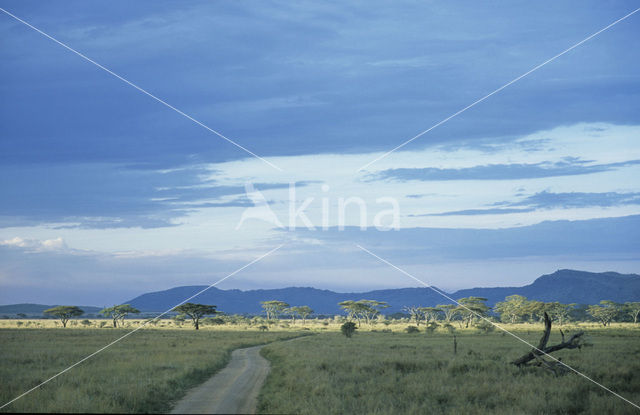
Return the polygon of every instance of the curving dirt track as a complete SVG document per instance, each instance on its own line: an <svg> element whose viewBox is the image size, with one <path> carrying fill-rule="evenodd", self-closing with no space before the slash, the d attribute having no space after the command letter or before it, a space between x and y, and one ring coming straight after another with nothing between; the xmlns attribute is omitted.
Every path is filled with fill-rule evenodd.
<svg viewBox="0 0 640 415"><path fill-rule="evenodd" d="M270 363L259 354L263 345L233 350L230 363L223 369L204 383L188 392L186 396L176 404L171 413L176 414L244 414L255 413L258 395L270 369Z"/></svg>

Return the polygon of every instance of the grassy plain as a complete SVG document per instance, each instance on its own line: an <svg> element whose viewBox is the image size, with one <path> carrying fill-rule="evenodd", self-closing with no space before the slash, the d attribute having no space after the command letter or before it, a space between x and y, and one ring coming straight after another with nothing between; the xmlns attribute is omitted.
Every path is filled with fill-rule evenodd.
<svg viewBox="0 0 640 415"><path fill-rule="evenodd" d="M186 390L202 382L226 364L233 349L299 336L294 331L261 333L256 330L201 330L197 332L185 324L185 329L144 329L137 332L3 409L6 412L63 412L156 413L167 412L173 402L183 396ZM0 400L2 405L129 331L125 329L93 329L89 328L47 329L0 329ZM52 325L53 321L45 320Z"/></svg>
<svg viewBox="0 0 640 415"><path fill-rule="evenodd" d="M363 326L351 340L339 334L339 321L309 320L305 325L283 321L270 325L268 332L261 332L258 324L205 325L197 333L190 323L166 319L143 329L4 409L15 412L164 412L191 387L202 382L226 364L233 349L251 345L273 342L263 350L272 363L272 371L261 394L259 410L268 413L367 413L380 414L403 413L636 413L633 407L575 374L556 377L538 368L520 370L507 363L528 350L527 346L500 332L484 333L478 329L462 329L455 324L459 351L453 356L452 335L442 327L431 333L406 334L407 321ZM128 329L113 329L107 320L72 320L65 330L56 320L0 320L0 400L4 403L138 326L143 320L125 320ZM640 325L617 323L604 329L593 323L574 323L563 328L564 332L587 331L592 347L556 353L567 363L634 402L640 401ZM536 345L543 326L537 323L504 326ZM290 342L276 342L302 334L317 334ZM558 329L554 327L550 345L559 340Z"/></svg>
<svg viewBox="0 0 640 415"><path fill-rule="evenodd" d="M482 334L472 330L457 330L458 351L454 356L452 335L446 332L405 334L401 333L361 332L348 339L337 333L324 333L290 342L273 343L263 348L263 355L272 362L272 370L260 395L258 411L266 413L334 414L341 413L368 414L460 414L502 413L507 414L613 414L638 413L637 409L582 377L572 373L558 377L540 368L519 369L508 363L528 351L529 347L510 336L497 332ZM640 331L635 327L599 329L594 325L586 331L593 346L575 350L564 350L554 354L566 363L635 403L640 403ZM542 324L508 327L533 344L537 344L542 331ZM549 345L560 341L559 331L554 327Z"/></svg>

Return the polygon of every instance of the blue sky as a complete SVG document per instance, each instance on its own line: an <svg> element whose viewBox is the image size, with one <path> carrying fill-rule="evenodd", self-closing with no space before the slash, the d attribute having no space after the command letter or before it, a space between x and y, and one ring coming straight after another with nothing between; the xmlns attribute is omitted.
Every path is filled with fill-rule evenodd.
<svg viewBox="0 0 640 415"><path fill-rule="evenodd" d="M278 253L224 283L223 288L255 288L301 285L340 290L362 290L415 285L353 247L355 241L376 250L428 282L446 289L493 285L521 285L558 268L639 272L640 158L640 51L631 45L640 35L640 12L360 172L358 168L637 8L631 1L586 2L578 8L571 2L448 3L442 2L153 2L49 2L0 0L0 6L282 168L279 172L6 15L0 12L0 221L0 303L31 302L114 303L141 293L181 285L210 283L284 242ZM305 213L315 225L321 224L326 200L329 230L281 229L255 219L236 226L252 199L245 194L245 183L253 182L282 223L288 224L291 183L296 183L295 206L313 197ZM381 231L371 227L374 216L390 206L379 198L395 199L399 208L399 230ZM357 205L345 209L346 231L337 230L340 198L358 197L366 203L368 230L361 231Z"/></svg>

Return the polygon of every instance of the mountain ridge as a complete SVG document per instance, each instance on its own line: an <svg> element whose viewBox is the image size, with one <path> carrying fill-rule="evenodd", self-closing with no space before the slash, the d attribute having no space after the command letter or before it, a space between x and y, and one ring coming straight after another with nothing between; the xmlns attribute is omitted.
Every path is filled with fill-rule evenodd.
<svg viewBox="0 0 640 415"><path fill-rule="evenodd" d="M284 288L244 290L236 289L224 290L212 287L193 300L200 303L215 304L219 310L231 314L258 314L262 312L260 301L273 300L281 300L293 305L308 305L318 314L341 314L338 302L349 300L370 299L387 302L390 306L384 314L402 311L402 307L411 305L428 306L450 303L446 298L427 287L413 287L342 293L329 290L310 287L290 287ZM640 274L623 274L611 271L599 273L566 269L560 269L553 273L540 276L530 284L518 287L478 287L458 290L452 293L432 287L454 299L472 296L488 298L487 303L492 306L509 295L522 295L530 299L548 302L555 301L563 303L596 304L605 299L619 302L640 301ZM144 312L163 312L207 287L202 285L172 287L166 290L145 293L125 302ZM51 307L37 304L16 304L0 306L0 313L8 314L23 312L28 305L29 315ZM86 313L96 313L100 307L84 306Z"/></svg>
<svg viewBox="0 0 640 415"><path fill-rule="evenodd" d="M245 290L223 290L213 287L198 296L197 302L216 304L221 311L236 314L257 314L261 312L260 301L273 300L281 300L293 305L308 305L318 314L337 314L341 312L337 303L346 300L372 299L386 302L391 305L384 313L398 312L406 305L433 306L450 302L445 297L426 287L402 288L342 293L308 287L294 287L271 289ZM481 287L459 290L451 293L435 288L454 299L472 296L488 298L488 305L493 305L507 296L517 294L540 301L558 301L564 303L596 304L605 299L619 302L640 301L640 274L622 274L610 271L599 273L562 269L550 274L542 275L530 284L519 287ZM164 290L143 294L127 302L144 311L163 311L207 287L205 286L182 286Z"/></svg>

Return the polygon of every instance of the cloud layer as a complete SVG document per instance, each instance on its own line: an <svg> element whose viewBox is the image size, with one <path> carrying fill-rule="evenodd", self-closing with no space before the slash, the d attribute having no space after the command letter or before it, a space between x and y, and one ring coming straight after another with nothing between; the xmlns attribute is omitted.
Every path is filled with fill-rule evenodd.
<svg viewBox="0 0 640 415"><path fill-rule="evenodd" d="M84 294L114 290L109 302L148 289L209 281L286 241L288 248L237 286L292 285L301 281L343 289L394 284L386 271L368 262L352 244L359 239L413 268L433 272L437 283L460 279L460 286L471 286L469 274L482 269L485 281L515 283L555 269L575 267L596 256L595 268L613 265L626 272L638 264L633 248L637 245L640 185L639 50L628 46L640 33L635 20L624 21L375 163L369 162L631 11L628 1L588 2L581 7L557 2L492 4L303 2L240 3L228 1L182 4L180 8L165 0L146 5L122 1L31 3L6 0L3 7L282 168L276 170L9 17L0 17L0 195L0 276L4 298L42 299L51 292L63 299L69 286ZM288 225L299 208L317 228L315 234L305 230L300 216L288 232L253 217L237 227L245 209L253 206L252 196L245 193L245 184L252 183L279 222ZM362 222L371 227L375 215L388 208L390 199L399 206L399 232L353 231ZM342 218L348 230L334 231ZM438 256L448 261L436 266Z"/></svg>

